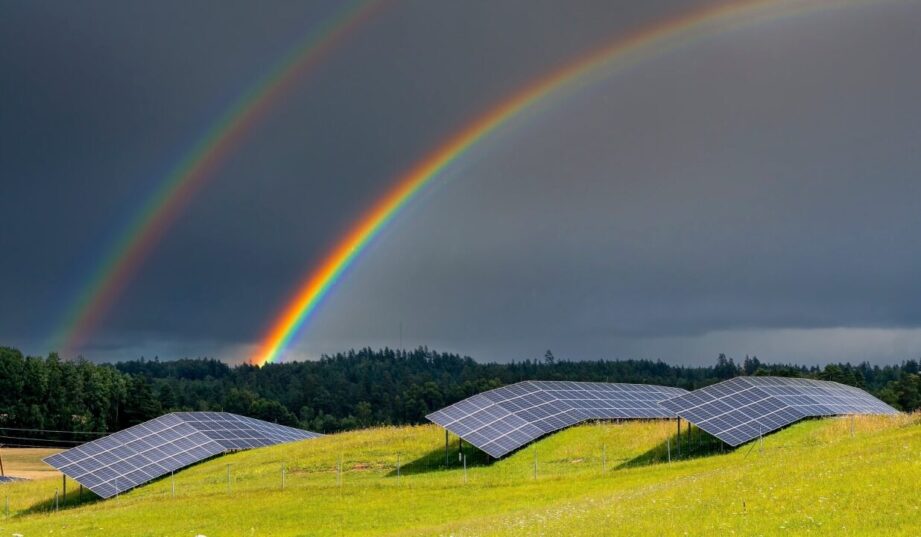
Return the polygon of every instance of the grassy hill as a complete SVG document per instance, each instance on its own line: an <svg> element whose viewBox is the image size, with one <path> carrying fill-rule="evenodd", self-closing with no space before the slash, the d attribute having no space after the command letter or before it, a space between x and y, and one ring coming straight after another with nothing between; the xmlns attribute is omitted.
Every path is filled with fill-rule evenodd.
<svg viewBox="0 0 921 537"><path fill-rule="evenodd" d="M749 535L796 534L917 536L921 525L921 415L893 417L835 418L803 422L736 450L724 452L702 444L703 435L691 436L691 451L683 434L683 459L666 463L668 440L675 456L674 422L592 423L557 433L502 460L490 463L470 448L466 476L457 459L457 439L452 437L449 469L444 470L444 430L433 426L370 429L219 457L108 501L78 500L75 483L68 482L68 499L56 513L49 499L61 485L60 478L0 486L0 514L9 497L11 517L0 519L0 535L204 535L208 536L353 535Z"/></svg>

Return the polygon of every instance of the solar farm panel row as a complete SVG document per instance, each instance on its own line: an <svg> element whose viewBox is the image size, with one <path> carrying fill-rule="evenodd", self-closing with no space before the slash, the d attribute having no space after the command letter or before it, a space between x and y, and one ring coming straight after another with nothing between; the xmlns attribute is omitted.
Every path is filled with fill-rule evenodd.
<svg viewBox="0 0 921 537"><path fill-rule="evenodd" d="M797 378L775 377L738 377L660 402L662 406L730 445L736 446L806 417L858 414L892 414L898 412L863 390L833 382Z"/></svg>
<svg viewBox="0 0 921 537"><path fill-rule="evenodd" d="M525 381L475 395L428 415L429 420L454 433L496 459L542 436L586 420L599 419L628 419L671 418L675 415L657 404L661 400L688 393L680 388L635 384L558 381Z"/></svg>
<svg viewBox="0 0 921 537"><path fill-rule="evenodd" d="M224 412L180 412L168 414L51 456L43 460L103 498L108 498L179 469L227 451L252 448L317 437L319 434Z"/></svg>

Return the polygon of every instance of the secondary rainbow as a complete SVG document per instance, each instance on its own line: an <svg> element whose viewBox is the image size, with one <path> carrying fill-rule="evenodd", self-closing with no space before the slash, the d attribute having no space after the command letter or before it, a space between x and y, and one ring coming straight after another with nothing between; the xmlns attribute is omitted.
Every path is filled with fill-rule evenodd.
<svg viewBox="0 0 921 537"><path fill-rule="evenodd" d="M299 79L320 63L342 41L377 11L384 2L373 0L349 4L321 26L312 31L275 64L231 105L160 182L155 190L107 249L88 281L80 290L50 342L50 347L61 351L65 356L85 342L89 334L112 305L160 238L195 194L211 176L229 153L239 146L245 135Z"/></svg>
<svg viewBox="0 0 921 537"><path fill-rule="evenodd" d="M525 86L459 130L400 177L393 188L367 211L337 243L315 270L311 271L271 325L250 362L259 366L276 361L345 270L381 230L416 193L448 166L493 132L543 99L566 88L587 83L594 73L613 74L604 67L619 70L701 38L734 28L830 8L872 3L860 0L846 1L759 0L724 4L699 10L643 28L576 59Z"/></svg>

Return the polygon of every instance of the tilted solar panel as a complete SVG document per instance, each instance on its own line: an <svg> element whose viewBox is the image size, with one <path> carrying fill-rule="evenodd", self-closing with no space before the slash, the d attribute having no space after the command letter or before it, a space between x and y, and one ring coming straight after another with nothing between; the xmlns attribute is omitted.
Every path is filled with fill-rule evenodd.
<svg viewBox="0 0 921 537"><path fill-rule="evenodd" d="M48 457L43 460L103 498L108 498L179 469L228 451L252 448L317 437L322 435L311 432L224 412L179 412L171 413Z"/></svg>
<svg viewBox="0 0 921 537"><path fill-rule="evenodd" d="M808 379L780 377L738 377L663 401L661 405L726 443L736 446L794 422L807 417L849 414L893 414L897 411L863 390L834 382Z"/></svg>
<svg viewBox="0 0 921 537"><path fill-rule="evenodd" d="M689 392L680 388L635 384L558 381L525 381L475 395L428 415L427 419L454 433L496 459L542 436L586 420L597 419L617 419L672 418L674 414L658 405L658 401Z"/></svg>
<svg viewBox="0 0 921 537"><path fill-rule="evenodd" d="M7 483L15 482L24 480L25 479L9 476L0 476L0 484Z"/></svg>

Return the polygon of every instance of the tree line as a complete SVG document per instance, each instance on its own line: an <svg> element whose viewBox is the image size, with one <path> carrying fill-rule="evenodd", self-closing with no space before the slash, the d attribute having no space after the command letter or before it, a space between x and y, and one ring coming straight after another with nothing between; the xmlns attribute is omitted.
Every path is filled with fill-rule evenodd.
<svg viewBox="0 0 921 537"><path fill-rule="evenodd" d="M171 411L190 410L221 410L325 433L377 425L397 425L423 423L425 414L485 390L524 380L565 380L646 383L694 389L740 375L792 376L831 380L863 388L895 407L908 412L921 408L921 379L918 360L907 360L898 365L830 364L822 368L783 364L766 364L747 356L739 362L720 354L713 365L689 367L648 360L573 361L556 359L549 350L542 359L497 363L479 363L469 357L421 348L412 350L360 349L324 356L320 360L255 366L244 364L232 366L215 359L137 360L98 365L87 360L63 361L54 353L46 357L26 356L16 349L0 346L0 444L34 444L42 440L63 445L85 439L77 433L103 433L122 429Z"/></svg>

